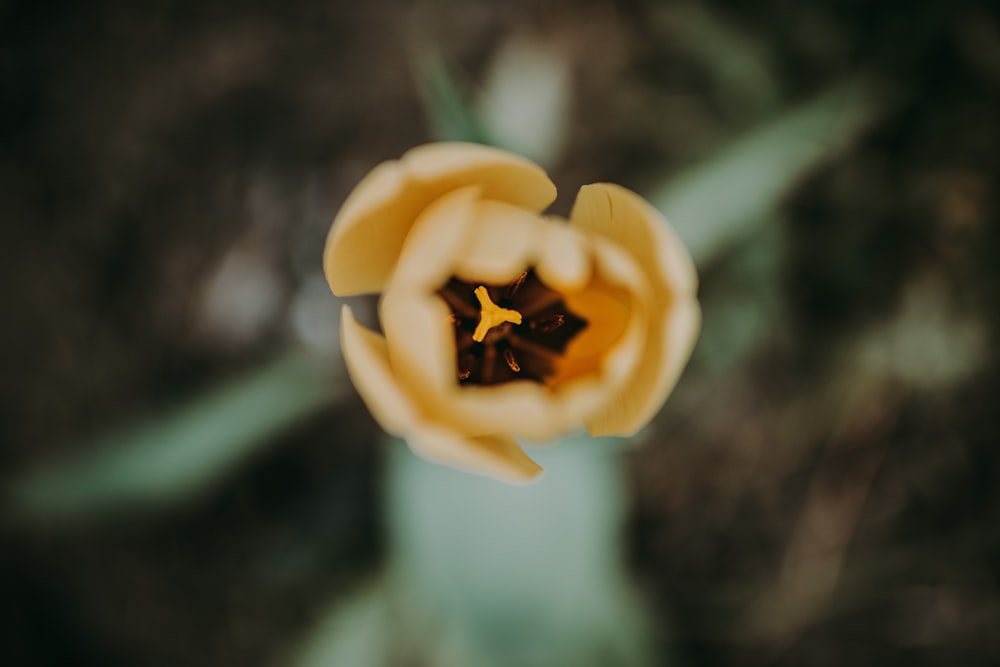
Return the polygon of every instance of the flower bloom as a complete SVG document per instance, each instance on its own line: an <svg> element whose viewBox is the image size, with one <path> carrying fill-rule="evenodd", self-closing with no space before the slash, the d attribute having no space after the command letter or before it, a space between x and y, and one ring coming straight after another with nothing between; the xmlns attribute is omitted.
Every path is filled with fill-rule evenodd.
<svg viewBox="0 0 1000 667"><path fill-rule="evenodd" d="M415 453L430 460L509 481L527 481L542 471L515 440L548 441L583 427L593 435L630 435L654 417L677 381L696 339L701 316L696 299L697 278L690 256L661 215L638 195L611 183L590 184L580 189L569 221L539 214L555 199L556 189L543 171L529 161L500 150L474 144L440 143L416 147L398 160L379 164L351 193L333 223L324 252L324 269L331 288L338 296L379 293L380 333L359 325L348 306L343 307L342 344L348 372L370 411L387 432L404 437Z"/></svg>

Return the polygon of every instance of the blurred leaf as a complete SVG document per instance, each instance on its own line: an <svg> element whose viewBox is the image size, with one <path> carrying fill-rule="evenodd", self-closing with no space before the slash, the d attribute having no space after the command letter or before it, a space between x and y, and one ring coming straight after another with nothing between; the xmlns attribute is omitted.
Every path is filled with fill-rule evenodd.
<svg viewBox="0 0 1000 667"><path fill-rule="evenodd" d="M418 83L435 139L442 141L466 141L485 144L494 144L481 121L467 102L461 92L452 73L441 55L435 51L427 51L415 58Z"/></svg>
<svg viewBox="0 0 1000 667"><path fill-rule="evenodd" d="M854 79L834 86L810 101L783 114L730 145L702 164L684 172L649 198L667 216L687 245L698 265L709 262L723 249L746 236L755 225L767 219L794 185L820 164L843 150L877 119L886 106L888 97L882 88L869 81Z"/></svg>
<svg viewBox="0 0 1000 667"><path fill-rule="evenodd" d="M299 352L289 354L247 376L223 386L162 417L121 433L110 434L85 449L78 458L53 464L24 477L12 488L15 513L37 518L77 518L113 513L123 513L182 499L206 487L267 442L270 436L333 401L341 384L313 357Z"/></svg>
<svg viewBox="0 0 1000 667"><path fill-rule="evenodd" d="M776 224L764 228L729 257L710 285L702 292L703 318L702 333L695 352L697 361L716 373L728 372L751 356L762 342L774 336L781 327L785 316L780 290L781 262L785 230Z"/></svg>

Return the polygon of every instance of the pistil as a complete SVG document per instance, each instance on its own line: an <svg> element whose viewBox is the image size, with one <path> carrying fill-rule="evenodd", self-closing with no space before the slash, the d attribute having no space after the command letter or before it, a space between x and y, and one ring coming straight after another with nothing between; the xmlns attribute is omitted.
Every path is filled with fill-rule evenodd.
<svg viewBox="0 0 1000 667"><path fill-rule="evenodd" d="M483 342L490 329L507 323L516 324L522 324L522 315L518 311L497 306L491 299L485 286L480 285L473 291L480 304L481 309L479 322L472 336L473 340L477 342Z"/></svg>

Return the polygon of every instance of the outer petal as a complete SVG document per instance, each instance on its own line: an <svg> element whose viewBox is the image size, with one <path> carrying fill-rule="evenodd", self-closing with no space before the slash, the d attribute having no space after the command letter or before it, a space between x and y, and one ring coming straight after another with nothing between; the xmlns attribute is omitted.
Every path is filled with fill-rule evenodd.
<svg viewBox="0 0 1000 667"><path fill-rule="evenodd" d="M641 363L622 393L602 412L586 419L587 430L594 435L631 434L647 423L661 407L678 379L694 345L700 324L700 313L696 300L697 278L692 261L686 250L659 212L637 195L626 189L612 184L594 184L581 188L571 214L571 224L591 230L624 248L641 266L654 290L654 301L658 310L651 318Z"/></svg>
<svg viewBox="0 0 1000 667"><path fill-rule="evenodd" d="M638 261L652 281L668 286L668 290L679 297L695 297L697 286L697 274L690 256L674 230L660 213L640 196L616 184L596 183L582 187L578 193L570 219L572 225L591 230L623 247Z"/></svg>
<svg viewBox="0 0 1000 667"><path fill-rule="evenodd" d="M407 439L412 450L420 456L431 461L479 474L488 475L507 482L529 482L544 470L524 452L514 439L504 435L470 437L445 428L428 424L423 428L415 430Z"/></svg>
<svg viewBox="0 0 1000 667"><path fill-rule="evenodd" d="M414 148L399 160L384 163L375 168L352 192L334 221L324 251L324 270L333 293L343 296L381 291L390 277L405 239L418 215L430 203L450 191L470 185L481 186L483 198L507 202L534 212L540 212L556 198L555 187L541 168L526 160L501 150L475 144L455 143L437 143Z"/></svg>
<svg viewBox="0 0 1000 667"><path fill-rule="evenodd" d="M357 323L349 307L345 306L342 315L342 341L347 368L356 387L375 418L389 433L404 437L417 454L437 462L508 481L527 481L537 476L542 470L512 439L504 436L470 437L442 425L426 420L414 402L402 391L395 378L384 339L381 335L366 329Z"/></svg>

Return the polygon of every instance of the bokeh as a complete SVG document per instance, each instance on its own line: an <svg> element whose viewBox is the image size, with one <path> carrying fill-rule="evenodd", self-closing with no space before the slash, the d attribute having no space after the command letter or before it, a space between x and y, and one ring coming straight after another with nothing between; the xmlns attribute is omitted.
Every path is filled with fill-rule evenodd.
<svg viewBox="0 0 1000 667"><path fill-rule="evenodd" d="M595 0L186 2L105 0L48 3L0 0L0 288L4 305L0 469L0 664L14 666L461 666L984 665L1000 663L1000 227L1000 10L990 0L844 2ZM379 162L438 138L480 141L517 151L543 164L561 191L552 212L566 214L580 184L613 181L646 195L675 225L699 267L704 325L694 358L655 422L629 441L572 437L536 453L548 472L534 487L512 487L423 463L378 428L346 378L339 352L339 307L321 272L322 248L331 220L353 185Z"/></svg>

